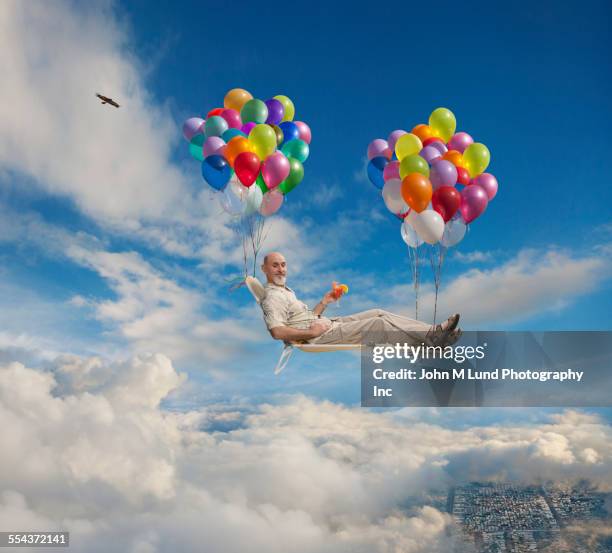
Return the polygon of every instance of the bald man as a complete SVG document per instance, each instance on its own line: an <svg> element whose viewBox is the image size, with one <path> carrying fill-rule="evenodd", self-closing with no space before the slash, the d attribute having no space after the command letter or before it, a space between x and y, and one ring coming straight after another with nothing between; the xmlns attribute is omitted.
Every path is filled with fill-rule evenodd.
<svg viewBox="0 0 612 553"><path fill-rule="evenodd" d="M442 324L436 326L378 309L374 309L343 317L326 318L322 315L328 305L337 300L330 290L311 311L306 304L297 299L296 295L286 284L288 268L284 256L278 252L272 252L265 256L261 269L266 276L265 295L261 302L265 322L269 331L273 338L287 342L304 342L320 344L361 344L369 336L375 336L378 343L395 342L400 338L404 341L417 344L425 341L434 345L448 345L457 341L461 333L457 327L460 314L455 314Z"/></svg>

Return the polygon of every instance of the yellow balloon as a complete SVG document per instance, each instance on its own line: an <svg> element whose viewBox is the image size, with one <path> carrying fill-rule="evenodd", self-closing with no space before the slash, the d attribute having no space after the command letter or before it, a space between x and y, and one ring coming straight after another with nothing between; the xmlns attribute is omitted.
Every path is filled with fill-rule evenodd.
<svg viewBox="0 0 612 553"><path fill-rule="evenodd" d="M280 122L292 121L295 115L295 107L291 99L284 95L278 95L273 98L277 100L283 105L284 109L284 114L283 118Z"/></svg>
<svg viewBox="0 0 612 553"><path fill-rule="evenodd" d="M484 172L490 163L490 153L487 147L481 143L473 143L467 147L463 154L463 160L468 171L471 177L474 178Z"/></svg>
<svg viewBox="0 0 612 553"><path fill-rule="evenodd" d="M404 158L410 155L414 155L419 153L423 147L420 138L411 133L405 133L397 141L395 147L395 152L397 157L400 161Z"/></svg>
<svg viewBox="0 0 612 553"><path fill-rule="evenodd" d="M244 89L238 88L234 88L228 92L225 96L224 101L224 107L227 109L235 109L239 114L241 110L245 103L254 98L249 92Z"/></svg>
<svg viewBox="0 0 612 553"><path fill-rule="evenodd" d="M446 142L448 142L455 132L456 128L456 119L453 113L449 109L440 107L434 110L429 118L429 125L435 133L436 132Z"/></svg>
<svg viewBox="0 0 612 553"><path fill-rule="evenodd" d="M274 130L270 125L264 124L258 124L249 132L249 140L253 146L255 152L261 160L263 160L275 151L277 144L276 134Z"/></svg>

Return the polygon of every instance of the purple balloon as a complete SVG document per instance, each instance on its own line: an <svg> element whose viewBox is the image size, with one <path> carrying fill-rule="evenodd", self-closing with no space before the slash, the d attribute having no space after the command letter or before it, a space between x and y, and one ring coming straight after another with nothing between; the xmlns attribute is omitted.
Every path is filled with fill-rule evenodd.
<svg viewBox="0 0 612 553"><path fill-rule="evenodd" d="M242 125L241 129L248 137L248 135L252 129L256 126L256 123L254 122L247 122Z"/></svg>
<svg viewBox="0 0 612 553"><path fill-rule="evenodd" d="M452 150L456 150L463 154L466 148L474 142L473 138L468 134L464 132L460 132L453 135L453 136L448 143L448 147Z"/></svg>
<svg viewBox="0 0 612 553"><path fill-rule="evenodd" d="M431 165L436 161L434 160L441 158L442 154L435 148L429 145L424 147L419 154L422 157Z"/></svg>
<svg viewBox="0 0 612 553"><path fill-rule="evenodd" d="M203 154L205 158L211 155L223 155L223 149L226 145L225 141L221 138L216 136L212 136L207 138L203 146Z"/></svg>
<svg viewBox="0 0 612 553"><path fill-rule="evenodd" d="M460 209L461 215L465 223L468 224L471 222L484 212L488 203L488 199L487 192L480 186L474 184L466 187L461 191L461 202Z"/></svg>
<svg viewBox="0 0 612 553"><path fill-rule="evenodd" d="M430 181L434 190L442 186L453 186L456 184L458 176L457 170L454 164L446 160L438 160L433 163L430 172Z"/></svg>
<svg viewBox="0 0 612 553"><path fill-rule="evenodd" d="M205 122L204 119L197 117L193 117L186 120L183 125L183 134L187 141L191 141L191 140L195 135L200 133Z"/></svg>
<svg viewBox="0 0 612 553"><path fill-rule="evenodd" d="M385 157L386 159L390 159L392 155L392 151L389 147L387 141L380 139L375 139L369 144L367 152L367 156L369 160L370 160L376 157Z"/></svg>
<svg viewBox="0 0 612 553"><path fill-rule="evenodd" d="M437 141L433 141L427 146L431 146L435 148L443 155L448 151L448 149L444 143Z"/></svg>
<svg viewBox="0 0 612 553"><path fill-rule="evenodd" d="M393 151L394 151L397 140L403 135L408 133L407 132L403 130L393 130L388 137L387 141L388 143L388 147Z"/></svg>
<svg viewBox="0 0 612 553"><path fill-rule="evenodd" d="M265 101L265 103L268 109L268 116L265 122L267 124L271 124L278 125L282 120L284 116L284 107L282 103L278 100L273 98Z"/></svg>
<svg viewBox="0 0 612 553"><path fill-rule="evenodd" d="M498 189L498 182L495 176L491 174L487 173L483 173L477 177L473 180L473 184L477 185L483 188L487 194L489 201L493 199L497 193Z"/></svg>

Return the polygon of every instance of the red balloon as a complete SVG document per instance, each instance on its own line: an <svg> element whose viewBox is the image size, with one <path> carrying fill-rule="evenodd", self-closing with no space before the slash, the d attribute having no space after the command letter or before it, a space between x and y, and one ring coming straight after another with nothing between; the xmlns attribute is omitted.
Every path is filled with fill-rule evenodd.
<svg viewBox="0 0 612 553"><path fill-rule="evenodd" d="M237 176L240 181L244 186L249 187L256 181L260 170L261 163L259 158L254 152L241 152L235 159L234 164L234 169Z"/></svg>
<svg viewBox="0 0 612 553"><path fill-rule="evenodd" d="M434 142L439 142L445 145L444 140L438 137L431 137L426 139L422 142L423 146L423 147L427 146Z"/></svg>
<svg viewBox="0 0 612 553"><path fill-rule="evenodd" d="M464 167L457 167L457 175L458 173L457 183L461 184L466 186L470 184L471 180L469 173Z"/></svg>
<svg viewBox="0 0 612 553"><path fill-rule="evenodd" d="M445 223L449 221L457 211L459 209L461 202L461 195L458 190L451 186L442 186L434 191L432 198L432 208L441 215Z"/></svg>
<svg viewBox="0 0 612 553"><path fill-rule="evenodd" d="M207 117L208 118L212 117L213 116L220 116L221 114L224 110L224 108L215 108L208 112Z"/></svg>

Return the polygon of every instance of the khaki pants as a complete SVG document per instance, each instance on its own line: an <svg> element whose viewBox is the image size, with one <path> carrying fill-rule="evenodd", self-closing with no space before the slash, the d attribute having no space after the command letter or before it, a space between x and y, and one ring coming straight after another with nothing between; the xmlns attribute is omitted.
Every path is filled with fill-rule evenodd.
<svg viewBox="0 0 612 553"><path fill-rule="evenodd" d="M379 343L394 343L400 339L404 342L416 344L422 342L425 334L431 329L432 325L379 309L373 309L348 316L332 318L332 325L330 329L320 336L307 342L313 344L359 344L371 341Z"/></svg>

